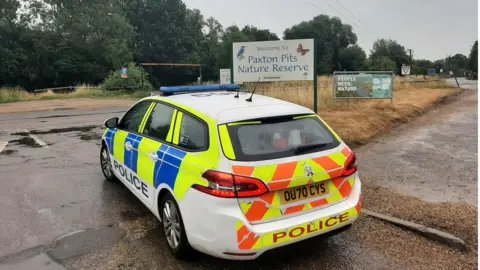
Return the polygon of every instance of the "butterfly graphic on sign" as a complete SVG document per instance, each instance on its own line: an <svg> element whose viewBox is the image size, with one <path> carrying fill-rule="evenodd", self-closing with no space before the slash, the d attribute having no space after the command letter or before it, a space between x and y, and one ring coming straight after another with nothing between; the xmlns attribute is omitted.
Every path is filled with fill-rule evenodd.
<svg viewBox="0 0 480 270"><path fill-rule="evenodd" d="M297 53L299 53L303 56L307 54L310 50L311 49L304 49L302 44L300 42L299 46L298 44Z"/></svg>

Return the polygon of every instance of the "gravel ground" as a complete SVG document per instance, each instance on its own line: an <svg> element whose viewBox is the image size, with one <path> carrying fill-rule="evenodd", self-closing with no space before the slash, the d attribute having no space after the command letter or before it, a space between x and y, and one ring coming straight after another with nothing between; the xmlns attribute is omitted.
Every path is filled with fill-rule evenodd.
<svg viewBox="0 0 480 270"><path fill-rule="evenodd" d="M383 251L388 255L403 259L410 265L416 265L421 269L476 269L478 259L477 216L478 208L464 204L434 203L429 203L413 197L403 196L388 189L364 181L364 206L370 210L421 224L450 233L465 240L468 245L468 250L463 252L423 237L402 229L392 229L384 234L375 233L371 235L364 233L365 241L379 247L384 247ZM370 232L378 230L379 226L385 228L380 222L371 219L367 222ZM425 261L429 262L429 266L424 268Z"/></svg>

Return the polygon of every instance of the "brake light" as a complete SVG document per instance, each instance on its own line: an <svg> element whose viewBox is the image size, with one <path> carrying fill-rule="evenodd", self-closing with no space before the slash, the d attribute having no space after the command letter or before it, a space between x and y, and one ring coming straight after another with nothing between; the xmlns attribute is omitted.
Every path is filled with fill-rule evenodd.
<svg viewBox="0 0 480 270"><path fill-rule="evenodd" d="M216 171L212 170L208 170L201 176L208 181L208 187L195 184L193 188L216 197L229 198L235 198L256 197L265 194L268 190L264 183L258 179L254 178Z"/></svg>
<svg viewBox="0 0 480 270"><path fill-rule="evenodd" d="M353 174L357 171L358 166L357 165L357 161L356 156L354 152L351 152L350 156L347 159L344 166L342 174L344 176L349 176Z"/></svg>

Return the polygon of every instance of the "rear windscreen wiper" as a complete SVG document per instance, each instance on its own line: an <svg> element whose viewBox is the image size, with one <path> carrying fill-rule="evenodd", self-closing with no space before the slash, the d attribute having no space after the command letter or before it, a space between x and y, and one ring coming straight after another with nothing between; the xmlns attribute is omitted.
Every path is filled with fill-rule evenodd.
<svg viewBox="0 0 480 270"><path fill-rule="evenodd" d="M306 145L300 146L294 149L294 154L298 154L304 152L314 149L322 147L327 145L327 143L319 143L321 144L316 144Z"/></svg>

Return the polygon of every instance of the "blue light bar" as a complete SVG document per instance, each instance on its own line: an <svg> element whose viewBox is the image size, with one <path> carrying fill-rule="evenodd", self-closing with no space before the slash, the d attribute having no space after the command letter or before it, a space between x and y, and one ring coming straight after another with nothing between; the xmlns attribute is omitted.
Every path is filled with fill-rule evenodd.
<svg viewBox="0 0 480 270"><path fill-rule="evenodd" d="M161 87L160 88L160 92L167 93L173 93L192 92L213 91L224 91L222 90L232 91L239 90L241 87L237 84L220 84L218 85L205 85L183 86Z"/></svg>

